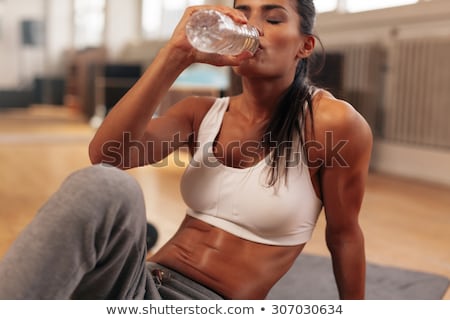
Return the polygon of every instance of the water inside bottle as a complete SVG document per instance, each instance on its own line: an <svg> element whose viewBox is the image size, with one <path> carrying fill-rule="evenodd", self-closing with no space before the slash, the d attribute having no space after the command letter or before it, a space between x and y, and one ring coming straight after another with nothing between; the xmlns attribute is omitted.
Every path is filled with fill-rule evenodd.
<svg viewBox="0 0 450 320"><path fill-rule="evenodd" d="M203 52L235 55L245 50L248 50L254 53L259 45L259 33L255 28L245 25L238 25L229 17L213 10L205 10L194 13L191 17L186 26L186 34L192 46Z"/></svg>

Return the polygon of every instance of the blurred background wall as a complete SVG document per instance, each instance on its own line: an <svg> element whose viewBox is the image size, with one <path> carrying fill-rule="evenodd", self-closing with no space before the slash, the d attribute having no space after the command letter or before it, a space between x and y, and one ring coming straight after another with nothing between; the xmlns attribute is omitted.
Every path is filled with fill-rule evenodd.
<svg viewBox="0 0 450 320"><path fill-rule="evenodd" d="M325 64L321 73L311 75L317 83L327 88L337 96L350 102L369 121L376 138L371 167L372 170L450 185L450 65L447 60L450 55L450 0L421 0L413 4L370 11L350 12L344 5L350 1L317 1L324 10L318 15L316 32L322 42L326 52ZM142 0L0 0L0 108L26 108L33 104L47 104L71 108L85 115L87 120L108 109L133 84L167 39L186 5L203 3L231 5L233 1ZM182 75L163 104L168 105L186 94L198 93L223 95L229 93L235 81L228 69L194 65Z"/></svg>

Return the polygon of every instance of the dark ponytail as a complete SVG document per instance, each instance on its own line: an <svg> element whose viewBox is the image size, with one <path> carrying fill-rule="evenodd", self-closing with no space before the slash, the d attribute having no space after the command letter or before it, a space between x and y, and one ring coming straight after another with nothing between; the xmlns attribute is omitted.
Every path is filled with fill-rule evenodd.
<svg viewBox="0 0 450 320"><path fill-rule="evenodd" d="M308 115L313 129L313 116L312 99L315 88L309 81L309 58L304 58L299 61L296 70L294 80L283 96L282 96L268 125L263 140L263 144L267 151L271 151L269 159L270 169L267 182L268 186L273 186L282 178L287 176L288 169L294 165L298 165L300 161L307 160L305 145L305 130L306 120ZM316 13L314 5L312 0L296 0L297 10L301 18L300 29L301 33L307 35L312 35L313 31Z"/></svg>
<svg viewBox="0 0 450 320"><path fill-rule="evenodd" d="M269 187L276 184L283 175L287 176L287 170L293 165L297 165L305 159L302 156L305 152L305 126L307 117L313 119L312 96L314 88L309 82L307 75L308 71L308 60L305 58L300 61L297 67L295 78L293 82L287 91L282 97L267 127L263 140L263 144L266 149L271 152L269 159L270 170L267 183Z"/></svg>

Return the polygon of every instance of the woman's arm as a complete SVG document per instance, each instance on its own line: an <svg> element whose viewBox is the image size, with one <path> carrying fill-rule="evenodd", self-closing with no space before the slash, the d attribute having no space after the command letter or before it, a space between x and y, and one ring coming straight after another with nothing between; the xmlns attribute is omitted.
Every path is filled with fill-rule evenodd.
<svg viewBox="0 0 450 320"><path fill-rule="evenodd" d="M244 59L249 57L249 53L244 53L238 56L225 56L214 54L207 54L199 52L190 45L185 34L185 24L192 13L197 10L205 8L213 8L210 6L188 7L175 30L171 38L156 56L153 62L138 81L112 109L104 120L90 144L89 149L89 155L92 163L105 162L123 169L134 167L156 162L164 158L182 144L187 142L193 131L193 119L196 113L189 107L194 101L188 99L179 103L164 116L156 119L151 118L163 98L179 75L189 66L194 63L207 63L213 65L237 65ZM239 11L226 7L213 7L225 12L238 21L245 22L247 18Z"/></svg>
<svg viewBox="0 0 450 320"><path fill-rule="evenodd" d="M154 132L163 139L167 138L162 131L164 125L152 124L152 117L160 102L180 73L189 65L182 52L178 52L168 45L159 52L154 61L138 81L110 111L97 131L89 147L89 154L92 163L106 162L112 165L122 168L133 167L146 164L145 160L149 151L146 144L148 136ZM179 118L171 120L174 127L178 127L180 131L189 131L188 123ZM161 154L158 158L155 154L155 162L165 156ZM165 133L170 135L171 125Z"/></svg>
<svg viewBox="0 0 450 320"><path fill-rule="evenodd" d="M345 102L333 99L324 98L324 101L316 112L319 116L316 122L316 137L323 146L321 157L323 161L320 171L320 184L327 224L326 229L326 242L332 256L333 268L339 293L341 299L363 299L365 295L365 259L364 238L359 223L359 214L364 194L372 147L372 134L370 128L361 115Z"/></svg>

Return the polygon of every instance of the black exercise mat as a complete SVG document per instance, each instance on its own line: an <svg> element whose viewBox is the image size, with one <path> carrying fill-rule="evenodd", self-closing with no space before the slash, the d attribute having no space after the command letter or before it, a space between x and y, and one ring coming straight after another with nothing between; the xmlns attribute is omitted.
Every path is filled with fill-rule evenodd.
<svg viewBox="0 0 450 320"><path fill-rule="evenodd" d="M440 300L444 295L449 285L449 279L443 276L393 267L379 265L371 263L367 263L366 280L366 299L373 300ZM267 298L273 300L333 300L338 299L337 289L332 269L331 258L318 256L307 254L302 254L297 260L289 271L272 289Z"/></svg>

